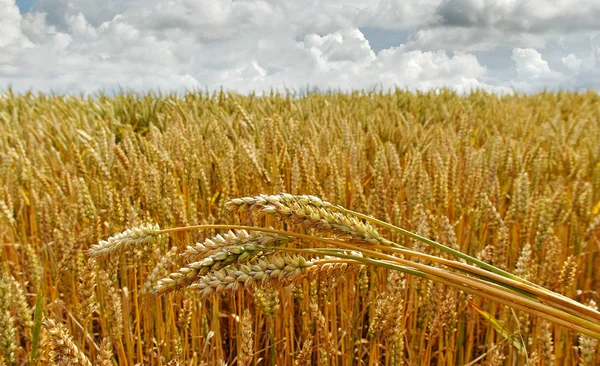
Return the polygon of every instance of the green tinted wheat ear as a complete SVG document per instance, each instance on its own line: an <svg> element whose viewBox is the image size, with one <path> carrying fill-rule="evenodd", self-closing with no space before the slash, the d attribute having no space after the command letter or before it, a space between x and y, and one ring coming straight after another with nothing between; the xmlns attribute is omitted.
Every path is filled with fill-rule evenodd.
<svg viewBox="0 0 600 366"><path fill-rule="evenodd" d="M256 284L265 285L278 286L303 278L307 268L315 265L301 256L275 255L257 259L247 264L233 266L201 277L190 288L199 290L203 297L213 293L218 293L227 290L235 291L239 288Z"/></svg>
<svg viewBox="0 0 600 366"><path fill-rule="evenodd" d="M170 292L189 285L199 277L212 271L216 271L233 264L242 264L252 259L269 253L276 247L290 242L292 237L268 233L255 232L249 233L244 230L235 230L222 235L217 235L207 240L203 243L198 243L193 247L189 246L183 255L186 260L193 262L157 282L154 291L156 295Z"/></svg>
<svg viewBox="0 0 600 366"><path fill-rule="evenodd" d="M115 235L92 246L88 253L93 257L103 257L115 253L119 253L131 247L152 243L159 234L160 229L158 225L144 224L138 227L129 229L121 233Z"/></svg>
<svg viewBox="0 0 600 366"><path fill-rule="evenodd" d="M249 233L245 230L234 230L221 235L220 234L206 240L202 243L198 243L194 246L188 246L182 255L185 260L189 262L193 262L223 250L224 248L239 247L239 251L262 250L272 247L284 245L292 240L292 237L269 233L255 232Z"/></svg>
<svg viewBox="0 0 600 366"><path fill-rule="evenodd" d="M160 295L173 291L185 286L200 291L201 296L205 297L213 293L219 293L225 291L235 291L243 287L255 284L268 284L276 286L303 278L306 274L306 270L314 264L301 256L271 255L254 259L246 264L233 264L222 269L216 270L209 268L214 259L208 258L199 262L193 263L163 279L154 287L154 295Z"/></svg>
<svg viewBox="0 0 600 366"><path fill-rule="evenodd" d="M256 306L260 309L262 313L268 317L273 317L277 315L281 309L281 305L279 297L279 290L276 288L269 288L265 289L257 287L254 294L254 299Z"/></svg>

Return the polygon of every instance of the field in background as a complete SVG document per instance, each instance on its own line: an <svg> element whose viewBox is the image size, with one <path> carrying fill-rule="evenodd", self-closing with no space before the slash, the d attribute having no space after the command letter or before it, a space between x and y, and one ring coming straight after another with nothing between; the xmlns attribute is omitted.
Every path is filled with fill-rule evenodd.
<svg viewBox="0 0 600 366"><path fill-rule="evenodd" d="M219 93L207 95L78 98L6 94L0 101L0 359L22 365L33 357L35 364L45 364L60 349L55 340L73 336L73 347L97 364L191 365L238 364L237 354L252 340L255 365L292 365L302 352L315 365L405 365L600 364L595 341L521 312L411 276L390 276L383 270L364 270L333 281L313 282L276 291L249 288L235 294L216 295L202 301L189 289L157 298L146 293L153 282L181 266L176 252L216 232L177 233L156 244L105 260L90 261L85 251L102 239L145 222L158 223L161 228L212 223L265 223L266 217L230 215L222 206L230 198L267 193L310 194L376 217L449 245L589 305L600 302L600 97L596 94L545 94L499 97L479 92L462 97L450 92L414 94L399 91L395 94L361 93L294 97L287 95L247 96ZM38 344L33 344L42 316L57 323L41 330ZM396 242L427 251L432 250L406 238L391 236ZM486 320L476 309L490 313L498 322ZM37 302L38 320L33 321Z"/></svg>

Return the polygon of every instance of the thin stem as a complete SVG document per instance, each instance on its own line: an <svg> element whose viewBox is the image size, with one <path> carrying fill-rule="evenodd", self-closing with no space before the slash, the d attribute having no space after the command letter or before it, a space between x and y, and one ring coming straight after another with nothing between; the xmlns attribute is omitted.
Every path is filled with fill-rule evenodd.
<svg viewBox="0 0 600 366"><path fill-rule="evenodd" d="M508 272L459 251L409 231L373 217L336 205L332 207L332 209L372 222L389 229L423 242L429 245L437 248L445 252L466 260L468 262L479 266L504 277L519 281L523 281L522 279Z"/></svg>
<svg viewBox="0 0 600 366"><path fill-rule="evenodd" d="M600 320L600 313L570 298L558 293L552 292L545 288L529 281L523 279L508 272L454 249L432 240L386 222L358 212L344 208L343 206L336 205L330 208L346 214L352 215L379 225L425 243L455 256L463 259L470 263L474 264L504 278L527 285L530 291L534 291L533 288L537 289L536 293L544 298L558 301L563 304L568 304L596 320ZM399 244L386 240L387 243L398 249L408 249Z"/></svg>
<svg viewBox="0 0 600 366"><path fill-rule="evenodd" d="M573 302L568 305L575 305L578 309L565 308L564 306L550 306L540 301L534 301L529 298L537 299L541 296L550 301L565 302L562 298L556 296L541 287L535 287L515 276L506 277L494 271L491 273L480 270L475 267L468 267L461 263L448 260L413 251L396 244L389 248L380 245L368 244L369 249L356 244L286 231L249 226L229 225L197 225L191 226L160 230L159 233L167 233L199 229L238 229L259 231L291 236L312 241L321 242L328 245L335 245L352 250L358 250L363 253L379 259L379 261L369 258L361 258L337 252L333 249L319 248L307 249L279 248L283 251L302 251L308 253L328 254L343 258L348 258L361 261L374 261L382 267L389 261L401 264L404 272L417 275L409 272L413 267L420 272L448 281L450 285L464 283L469 284L478 290L486 292L486 296L502 297L511 304L516 301L520 301L522 306L562 320L568 324L575 323L571 328L576 327L589 330L584 333L600 339L600 334L588 329L600 332L600 325L580 316L579 311L584 310L588 315L598 316L588 308L579 303ZM395 250L405 254L431 260L474 275L474 278L396 257L372 249ZM438 243L436 244L446 249L450 249ZM415 234L408 232L412 235L423 238ZM520 281L514 280L510 277L514 277ZM575 309L578 313L572 314Z"/></svg>
<svg viewBox="0 0 600 366"><path fill-rule="evenodd" d="M525 311L531 314L548 320L565 327L600 340L600 333L586 327L586 325L592 325L592 328L598 328L598 325L584 321L585 325L581 325L578 318L574 316L566 316L560 311L526 298L520 298L514 295L495 288L486 283L481 283L476 280L463 275L451 274L430 266L431 270L424 268L429 266L422 265L421 269L418 269L396 264L375 260L370 258L358 257L337 252L336 256L349 259L348 263L365 263L375 266L396 270L430 280L445 284L463 291L484 297L496 302ZM297 249L297 251L302 251L317 254L321 251L317 249Z"/></svg>
<svg viewBox="0 0 600 366"><path fill-rule="evenodd" d="M462 263L445 259L414 251L403 247L397 248L392 248L374 244L368 244L368 248L357 248L356 244L341 241L319 238L322 242L351 250L359 250L364 254L368 254L373 257L383 259L398 258L387 255L379 256L384 253L374 251L371 249L378 249L398 252L404 254L417 257L448 266L463 272L468 273L480 279L483 279L507 289L535 299L543 303L549 303L569 314L597 323L596 320L600 319L600 313L582 304L570 299L572 301L565 301L565 298L556 296L556 293L550 292L542 287L537 287L529 286L528 283L520 282L515 281L476 267L466 265Z"/></svg>
<svg viewBox="0 0 600 366"><path fill-rule="evenodd" d="M373 249L377 249L386 250L427 260L444 265L480 278L488 279L495 283L505 285L529 292L540 300L542 299L560 306L570 312L577 312L573 315L584 315L590 320L596 321L600 320L600 312L599 312L572 299L548 290L545 288L527 281L516 281L482 269L459 262L446 259L415 251L397 244L397 247L391 248L379 245L373 245Z"/></svg>

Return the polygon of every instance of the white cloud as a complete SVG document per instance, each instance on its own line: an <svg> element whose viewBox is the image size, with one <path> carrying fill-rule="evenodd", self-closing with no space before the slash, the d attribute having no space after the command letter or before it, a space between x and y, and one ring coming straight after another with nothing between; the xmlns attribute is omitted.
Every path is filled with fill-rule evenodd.
<svg viewBox="0 0 600 366"><path fill-rule="evenodd" d="M21 36L20 24L21 22L21 15L19 9L14 1L15 0L0 0L0 17L0 48L4 47L17 41Z"/></svg>
<svg viewBox="0 0 600 366"><path fill-rule="evenodd" d="M376 59L376 57L364 35L357 28L333 32L322 37L316 34L310 34L306 36L302 45L312 53L326 61L335 63L345 61L353 63L361 63L370 62Z"/></svg>
<svg viewBox="0 0 600 366"><path fill-rule="evenodd" d="M565 66L570 70L574 72L578 72L582 62L582 60L572 53L561 59L561 60L564 65Z"/></svg>
<svg viewBox="0 0 600 366"><path fill-rule="evenodd" d="M530 92L545 87L575 86L587 75L598 75L600 51L588 42L583 49L569 49L571 36L594 40L594 32L600 28L591 15L600 7L595 1L583 1L575 7L565 0L537 0L429 0L331 1L213 0L37 0L31 12L21 15L13 0L0 0L0 89L10 84L18 91L29 89L64 92L129 89L136 90L156 89L175 90L225 87L245 92L275 88L303 89L308 85L323 88L361 89L398 87L413 89L427 89L447 86L462 91L479 88L503 92L514 86ZM402 44L395 44L375 53L361 31L360 27L376 27L412 31L411 37ZM500 77L483 63L479 53L500 48L515 49L503 61L504 66L516 72L516 77ZM560 54L550 49L557 29L565 33ZM557 64L572 71L567 77L552 68Z"/></svg>
<svg viewBox="0 0 600 366"><path fill-rule="evenodd" d="M551 73L548 63L544 60L539 52L530 48L522 49L524 48L515 48L511 58L516 64L517 73L519 77L528 78L538 78Z"/></svg>
<svg viewBox="0 0 600 366"><path fill-rule="evenodd" d="M517 78L511 81L512 84L515 88L526 91L533 91L552 86L559 86L562 88L573 88L574 79L559 72L551 69L548 63L537 50L529 48L514 48L512 54L512 60L516 63Z"/></svg>
<svg viewBox="0 0 600 366"><path fill-rule="evenodd" d="M472 87L486 86L477 79L485 75L486 69L480 65L476 57L468 54L459 54L449 57L444 51L430 52L414 51L402 52L400 48L381 51L378 55L378 68L374 72L381 72L380 81L389 85L411 85L417 88L427 89L436 87L449 86L461 90L466 90Z"/></svg>
<svg viewBox="0 0 600 366"><path fill-rule="evenodd" d="M235 71L222 73L218 81L227 87L248 92L251 86L260 90L267 90L272 87L291 87L300 89L308 85L324 89L329 88L347 90L354 88L365 89L380 88L387 89L397 87L412 89L429 89L447 86L460 91L467 91L474 88L485 88L490 90L507 91L490 85L478 80L486 74L486 70L477 60L475 56L467 54L457 54L451 57L445 51L429 52L413 51L405 52L400 48L386 49L375 55L358 29L348 29L321 36L314 34L306 36L304 40L293 45L293 48L280 50L292 54L295 61L293 66L281 68L266 76L263 72L267 67L255 61L250 61ZM265 52L277 52L272 49Z"/></svg>

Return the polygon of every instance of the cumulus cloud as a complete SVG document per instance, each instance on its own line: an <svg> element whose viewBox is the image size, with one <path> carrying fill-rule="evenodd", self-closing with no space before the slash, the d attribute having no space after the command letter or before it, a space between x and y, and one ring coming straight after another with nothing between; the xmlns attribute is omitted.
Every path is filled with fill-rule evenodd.
<svg viewBox="0 0 600 366"><path fill-rule="evenodd" d="M549 67L547 62L543 60L542 56L538 51L529 48L525 49L519 48L514 48L512 57L511 57L516 64L517 73L519 77L534 79L548 75L552 72Z"/></svg>
<svg viewBox="0 0 600 366"><path fill-rule="evenodd" d="M21 28L20 30L21 16L20 11L13 0L0 0L0 14L3 14L0 18L0 47L4 47L17 41L21 36Z"/></svg>
<svg viewBox="0 0 600 366"><path fill-rule="evenodd" d="M582 62L582 60L572 53L569 54L561 59L563 64L570 70L574 72L578 72Z"/></svg>
<svg viewBox="0 0 600 366"><path fill-rule="evenodd" d="M316 34L308 34L300 45L325 61L334 63L348 61L346 62L357 63L372 62L376 57L364 35L357 28L335 32L322 37Z"/></svg>
<svg viewBox="0 0 600 366"><path fill-rule="evenodd" d="M558 85L564 88L572 88L573 84L573 79L555 70L551 69L547 61L543 59L542 55L536 50L529 48L515 48L512 53L512 60L516 63L517 78L511 82L515 88L527 91L532 91L550 86L554 86Z"/></svg>
<svg viewBox="0 0 600 366"><path fill-rule="evenodd" d="M542 7L543 0L534 0L540 11L524 0L443 0L317 1L227 0L221 1L197 0L37 0L29 12L21 14L14 0L0 0L0 89L10 84L18 92L28 89L63 92L130 90L142 91L156 89L181 91L196 88L228 88L244 92L288 88L299 90L309 85L325 89L370 89L376 87L389 88L428 89L446 86L462 91L479 88L502 92L515 88L531 91L546 87L578 86L584 75L597 75L599 54L594 31L600 28L591 18L598 7L594 1L584 1L575 8L563 0L553 0L551 6ZM376 53L360 28L404 29L411 35L403 42L394 41ZM506 68L514 70L514 77L501 76L482 62L481 53L500 48L515 49L503 62ZM587 50L570 50L567 36L560 50L548 48L557 29L573 37L585 32Z"/></svg>
<svg viewBox="0 0 600 366"><path fill-rule="evenodd" d="M310 34L287 50L294 58L294 63L266 75L264 71L268 68L267 64L262 64L254 60L248 62L233 73L225 72L218 81L224 85L237 90L248 91L252 88L267 90L274 85L301 88L308 85L324 89L331 88L344 90L381 88L385 90L396 87L425 90L440 87L450 87L460 91L467 91L476 88L482 88L499 91L509 90L486 84L479 79L485 75L487 71L478 61L476 57L469 54L457 54L450 56L444 51L431 52L413 51L404 51L401 47L382 50L377 55L373 52L363 34L355 28L331 33L323 36Z"/></svg>

